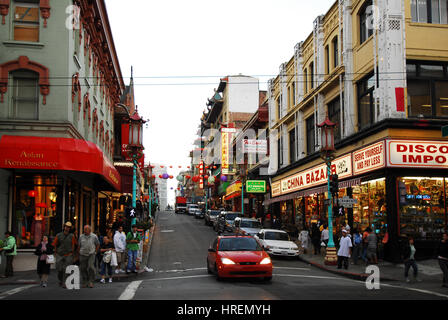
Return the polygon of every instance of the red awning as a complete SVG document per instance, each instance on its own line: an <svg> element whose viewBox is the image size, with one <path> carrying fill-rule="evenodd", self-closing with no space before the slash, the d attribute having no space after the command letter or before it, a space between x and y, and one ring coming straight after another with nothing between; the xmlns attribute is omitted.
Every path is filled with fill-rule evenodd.
<svg viewBox="0 0 448 320"><path fill-rule="evenodd" d="M118 191L121 189L121 185L120 174L104 155L100 148L95 144L91 142L77 139L65 138L30 137L26 136L11 136L3 135L0 139L0 168L11 169L57 170L77 171L93 173L101 175L106 181Z"/></svg>

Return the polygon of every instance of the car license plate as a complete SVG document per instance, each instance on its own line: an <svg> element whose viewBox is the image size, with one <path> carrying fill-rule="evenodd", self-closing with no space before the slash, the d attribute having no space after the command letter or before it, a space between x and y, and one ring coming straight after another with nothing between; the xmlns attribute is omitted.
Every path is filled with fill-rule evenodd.
<svg viewBox="0 0 448 320"><path fill-rule="evenodd" d="M282 254L288 254L288 252L286 251L282 251Z"/></svg>

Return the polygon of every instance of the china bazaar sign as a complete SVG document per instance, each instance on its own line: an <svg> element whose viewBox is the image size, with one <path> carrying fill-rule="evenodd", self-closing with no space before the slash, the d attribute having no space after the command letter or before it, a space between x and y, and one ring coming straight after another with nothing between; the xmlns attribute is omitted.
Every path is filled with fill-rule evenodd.
<svg viewBox="0 0 448 320"><path fill-rule="evenodd" d="M327 167L326 163L321 165L317 166L281 180L281 194L288 193L315 186L327 183L328 182ZM339 179L344 179L344 178L352 176L352 170L351 153L342 157L336 159L332 161L331 168L331 174L338 174Z"/></svg>
<svg viewBox="0 0 448 320"><path fill-rule="evenodd" d="M443 168L448 168L448 142L421 141L399 140L387 140L387 151L388 149L387 165L391 167L414 167Z"/></svg>

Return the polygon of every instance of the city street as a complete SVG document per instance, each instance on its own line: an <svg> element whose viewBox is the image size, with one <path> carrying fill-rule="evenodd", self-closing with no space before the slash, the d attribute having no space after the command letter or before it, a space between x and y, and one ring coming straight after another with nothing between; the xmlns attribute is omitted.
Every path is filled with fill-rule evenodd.
<svg viewBox="0 0 448 320"><path fill-rule="evenodd" d="M152 244L149 263L154 272L147 272L121 279L111 284L95 283L94 289L68 290L62 289L57 286L54 272L51 276L48 288L43 288L36 286L0 286L0 299L28 299L37 300L41 299L82 300L228 300L304 300L339 299L356 300L360 299L371 300L416 299L421 300L448 299L448 292L417 289L395 282L381 283L380 290L367 290L364 282L349 279L319 270L300 261L274 258L274 273L272 282L246 279L217 281L214 275L207 275L205 262L208 248L216 234L211 227L204 225L204 220L183 214L175 214L174 211L158 212L156 230Z"/></svg>

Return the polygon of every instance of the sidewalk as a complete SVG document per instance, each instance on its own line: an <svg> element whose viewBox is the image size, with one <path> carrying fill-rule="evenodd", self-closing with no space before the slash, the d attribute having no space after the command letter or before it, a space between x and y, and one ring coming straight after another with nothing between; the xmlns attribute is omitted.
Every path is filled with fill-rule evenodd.
<svg viewBox="0 0 448 320"><path fill-rule="evenodd" d="M31 270L29 271L22 271L14 272L14 276L6 278L0 278L0 286L13 285L39 285L40 283L36 270ZM140 274L145 272L144 268L148 265L148 263L155 227L157 223L157 218L150 230L150 235L147 252L143 252L142 259L138 268L138 273L125 274L117 274L113 273L113 281L119 281L135 277ZM50 272L49 280L49 284L53 283L57 284L57 273L53 265ZM96 276L96 280L98 283L101 278L98 272ZM3 255L2 259L3 261L4 257ZM36 260L37 262L37 255Z"/></svg>
<svg viewBox="0 0 448 320"><path fill-rule="evenodd" d="M357 280L365 281L370 274L365 273L367 265L360 258L357 265L354 265L352 259L350 259L350 264L347 270L343 269L337 269L337 266L333 266L325 265L324 260L325 256L323 249L321 255L305 254L300 255L299 259L315 267L331 273L336 274ZM429 260L417 261L419 272L419 278L424 281L442 282L443 275L438 262L435 258ZM397 281L404 282L404 263L395 264L390 262L379 260L378 266L380 271L380 281ZM412 267L409 272L409 280L414 281Z"/></svg>

